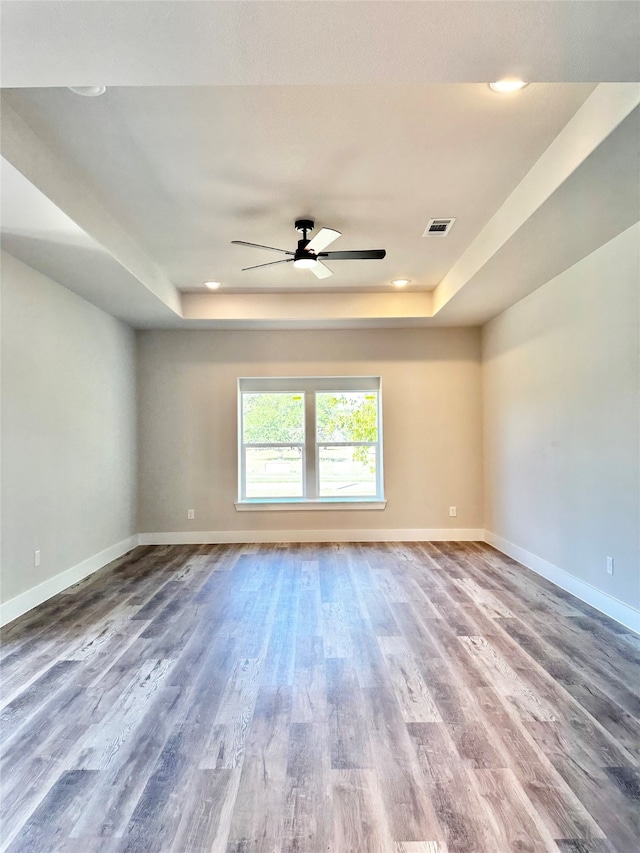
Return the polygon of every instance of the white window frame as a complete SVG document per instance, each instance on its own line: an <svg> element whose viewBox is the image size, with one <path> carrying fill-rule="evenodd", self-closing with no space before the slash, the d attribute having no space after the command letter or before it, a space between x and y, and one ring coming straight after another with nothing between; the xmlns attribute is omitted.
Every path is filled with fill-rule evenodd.
<svg viewBox="0 0 640 853"><path fill-rule="evenodd" d="M265 510L334 509L384 509L386 502L384 498L382 417L382 390L380 377L335 376L331 377L239 377L238 382L238 497L235 506L238 511ZM303 399L305 418L304 442L266 443L243 443L243 393L283 393L300 394ZM318 442L316 434L316 393L366 392L375 391L377 395L377 442L346 441L342 442ZM376 495L369 497L321 497L318 492L319 446L374 446L376 453ZM272 447L276 446L301 447L303 464L303 497L279 498L246 498L246 447Z"/></svg>

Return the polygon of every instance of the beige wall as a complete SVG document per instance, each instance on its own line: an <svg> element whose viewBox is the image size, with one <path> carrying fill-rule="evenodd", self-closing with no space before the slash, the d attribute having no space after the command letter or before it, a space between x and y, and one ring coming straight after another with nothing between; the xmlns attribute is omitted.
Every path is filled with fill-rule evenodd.
<svg viewBox="0 0 640 853"><path fill-rule="evenodd" d="M315 331L146 331L138 333L139 438L139 532L192 531L475 528L482 525L480 370L480 337L478 329L413 329L405 330ZM289 375L378 375L382 376L386 510L378 511L236 512L233 502L237 497L237 377ZM457 505L458 517L449 518L448 505ZM195 508L196 520L187 521L187 508Z"/></svg>
<svg viewBox="0 0 640 853"><path fill-rule="evenodd" d="M7 254L2 253L1 380L2 387L1 438L2 466L1 503L2 513L1 592L5 602L131 536L135 531L135 342L133 330ZM41 566L34 568L34 548L41 551Z"/></svg>
<svg viewBox="0 0 640 853"><path fill-rule="evenodd" d="M280 332L149 331L137 333L138 413L138 520L135 524L136 383L134 335L129 328L9 256L2 255L2 601L6 601L137 532L455 529L486 527L491 532L633 606L640 606L640 544L639 231L635 226L489 323L481 333L476 329L437 329ZM381 375L383 387L386 510L380 511L237 512L236 380L250 375ZM605 574L606 555L615 557L615 576ZM33 549L42 550L41 567L33 566ZM457 519L447 515L451 504L458 506ZM186 520L191 506L197 511L195 521ZM484 432L484 519L482 482Z"/></svg>
<svg viewBox="0 0 640 853"><path fill-rule="evenodd" d="M483 331L485 519L488 530L634 607L640 607L640 516L639 275L640 230L634 226L487 324ZM614 576L606 574L606 556L614 556Z"/></svg>

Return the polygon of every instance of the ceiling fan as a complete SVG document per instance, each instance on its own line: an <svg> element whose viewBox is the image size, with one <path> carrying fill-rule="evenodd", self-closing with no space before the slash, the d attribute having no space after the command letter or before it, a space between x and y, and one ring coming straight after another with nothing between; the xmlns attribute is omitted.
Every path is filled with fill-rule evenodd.
<svg viewBox="0 0 640 853"><path fill-rule="evenodd" d="M298 247L295 252L243 241L233 240L232 244L248 246L277 252L292 256L280 260L244 268L242 271L284 263L293 262L294 267L304 269L310 269L317 278L321 279L330 277L333 273L320 259L341 260L352 259L363 260L383 259L387 253L385 249L340 251L325 252L324 249L341 236L341 232L328 228L322 228L310 241L306 234L314 229L314 221L306 219L300 219L295 222L295 229L303 235L302 239L298 240Z"/></svg>

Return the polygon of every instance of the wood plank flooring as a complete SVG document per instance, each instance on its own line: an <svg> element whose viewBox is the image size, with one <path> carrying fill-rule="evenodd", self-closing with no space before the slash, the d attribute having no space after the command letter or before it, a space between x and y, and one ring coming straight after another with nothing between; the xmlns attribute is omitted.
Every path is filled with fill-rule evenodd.
<svg viewBox="0 0 640 853"><path fill-rule="evenodd" d="M3 632L1 724L1 850L12 853L436 853L638 853L640 843L640 638L482 543L395 543L144 547L138 549L8 626Z"/></svg>

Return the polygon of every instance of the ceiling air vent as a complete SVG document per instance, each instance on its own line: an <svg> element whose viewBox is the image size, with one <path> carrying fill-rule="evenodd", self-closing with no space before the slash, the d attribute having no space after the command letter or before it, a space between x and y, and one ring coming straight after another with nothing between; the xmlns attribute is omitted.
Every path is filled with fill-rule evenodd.
<svg viewBox="0 0 640 853"><path fill-rule="evenodd" d="M456 220L456 218L441 218L439 219L433 219L429 220L428 224L423 236L436 235L441 236L445 236L448 234Z"/></svg>

